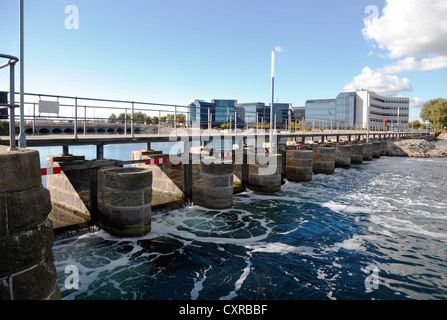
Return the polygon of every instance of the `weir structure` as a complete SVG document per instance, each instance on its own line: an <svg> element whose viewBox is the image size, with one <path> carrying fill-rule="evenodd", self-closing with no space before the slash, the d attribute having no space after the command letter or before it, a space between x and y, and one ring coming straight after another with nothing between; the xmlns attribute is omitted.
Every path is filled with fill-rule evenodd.
<svg viewBox="0 0 447 320"><path fill-rule="evenodd" d="M37 152L30 149L18 148L14 130L14 89L9 102L0 106L9 109L11 118L8 138L0 137L0 163L3 175L0 184L0 299L60 299L60 291L56 283L56 274L51 249L54 235L62 237L74 231L101 228L112 235L120 237L136 237L144 235L151 231L151 216L192 203L213 210L227 209L233 207L233 195L246 189L261 193L281 192L281 185L287 181L308 183L314 174L334 174L336 167L346 168L386 155L386 146L378 140L422 136L427 134L413 132L337 130L317 131L292 131L274 132L274 140L269 141L267 134L252 130L241 132L237 129L224 132L231 143L230 149L213 146L214 141L221 133L208 134L207 138L203 140L203 130L186 130L187 135L177 135L176 110L174 114L174 131L164 135L159 124L157 134L136 134L134 119L134 101L129 107L132 111L129 136L126 128L123 135L78 135L77 118L73 124L73 134L52 136L27 136L27 147L62 146L62 154L48 156L43 169ZM127 161L104 159L104 144L146 143L146 150L134 150ZM183 152L179 154L165 154L150 147L153 142L166 142L183 143ZM96 160L85 160L84 155L71 155L69 148L78 145L96 145ZM41 175L46 175L46 188L42 187ZM76 116L78 99L76 97L74 111ZM10 67L17 61L13 59ZM127 127L126 117L123 125Z"/></svg>

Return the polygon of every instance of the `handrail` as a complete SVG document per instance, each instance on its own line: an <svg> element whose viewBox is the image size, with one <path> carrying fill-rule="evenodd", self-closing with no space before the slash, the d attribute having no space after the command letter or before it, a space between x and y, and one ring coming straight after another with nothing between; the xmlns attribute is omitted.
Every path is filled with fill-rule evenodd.
<svg viewBox="0 0 447 320"><path fill-rule="evenodd" d="M15 64L20 60L16 57L10 55L0 54L0 58L7 59L8 61L6 64L0 65L0 70L8 66L9 66L10 72L10 78L9 103L0 103L0 107L9 107L9 132L10 146L8 150L11 151L17 150L15 138L15 108L19 106L15 104L15 91L14 84L15 86L14 74L14 70Z"/></svg>

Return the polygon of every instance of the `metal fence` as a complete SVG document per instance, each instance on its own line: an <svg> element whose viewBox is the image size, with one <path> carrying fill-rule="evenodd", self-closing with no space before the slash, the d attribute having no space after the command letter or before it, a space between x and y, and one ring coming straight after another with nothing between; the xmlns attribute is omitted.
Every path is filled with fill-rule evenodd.
<svg viewBox="0 0 447 320"><path fill-rule="evenodd" d="M8 55L0 54L0 59L5 59L8 61L0 66L0 70L4 68L9 67L9 102L0 102L0 109L8 109L9 113L9 129L10 145L9 150L17 150L15 138L15 108L19 106L15 104L15 64L20 60L16 57Z"/></svg>

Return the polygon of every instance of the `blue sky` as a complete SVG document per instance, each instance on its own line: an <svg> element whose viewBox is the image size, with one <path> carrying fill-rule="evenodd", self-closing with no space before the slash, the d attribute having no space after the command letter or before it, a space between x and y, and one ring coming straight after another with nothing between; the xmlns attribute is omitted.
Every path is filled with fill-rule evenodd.
<svg viewBox="0 0 447 320"><path fill-rule="evenodd" d="M432 0L282 0L276 1L250 0L226 1L204 0L149 1L137 0L121 1L111 0L25 0L25 92L142 101L185 105L196 99L236 99L240 102L270 102L270 68L271 50L277 47L282 48L276 55L275 100L291 103L295 106L304 106L306 99L333 98L342 91L359 87L412 98L411 118L416 118L424 101L440 97L446 98L447 68L447 50L445 45L435 45L447 32L446 0L437 0L441 7L431 8L440 14L434 17L427 4L423 10L418 4ZM19 56L18 12L18 0L0 0L0 52ZM67 29L65 8L69 5L77 6L79 13L79 29ZM0 88L7 91L6 72L0 72Z"/></svg>

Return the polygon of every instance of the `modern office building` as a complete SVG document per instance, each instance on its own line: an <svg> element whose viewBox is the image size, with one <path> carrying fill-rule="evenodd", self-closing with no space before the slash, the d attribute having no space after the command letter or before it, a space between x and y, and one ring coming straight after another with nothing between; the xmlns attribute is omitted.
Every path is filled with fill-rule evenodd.
<svg viewBox="0 0 447 320"><path fill-rule="evenodd" d="M226 124L231 123L233 126L235 115L237 118L237 124L238 128L242 128L244 125L244 119L245 117L243 108L237 107L237 100L233 100L213 99L212 102L206 102L203 100L196 100L188 105L188 125L191 126L194 124L200 123L200 128L207 128L210 122L212 127L216 127L220 128L222 124Z"/></svg>
<svg viewBox="0 0 447 320"><path fill-rule="evenodd" d="M215 104L203 101L204 100L196 100L188 105L188 126L197 125L204 128L209 126L208 125L209 120L210 118L212 126L216 124L215 117Z"/></svg>
<svg viewBox="0 0 447 320"><path fill-rule="evenodd" d="M246 103L237 103L237 100L233 100L213 99L212 102L206 102L202 100L196 100L188 105L188 126L199 123L201 128L208 128L208 113L210 117L211 126L220 128L222 124L226 124L230 123L234 129L234 119L237 118L237 128L253 128L258 123L270 124L270 106L262 102ZM277 128L284 128L293 121L291 104L287 103L274 103L274 112Z"/></svg>
<svg viewBox="0 0 447 320"><path fill-rule="evenodd" d="M244 124L247 128L251 128L255 127L255 124L264 122L265 123L270 121L270 111L269 107L264 104L266 103L258 102L251 103L237 103L236 108L244 110L244 118L243 120Z"/></svg>
<svg viewBox="0 0 447 320"><path fill-rule="evenodd" d="M276 121L276 124L277 128L284 128L290 124L292 117L292 105L288 103L274 103L273 107L275 117L274 121Z"/></svg>
<svg viewBox="0 0 447 320"><path fill-rule="evenodd" d="M306 126L312 126L319 127L332 125L336 127L349 129L354 128L366 128L369 122L370 127L384 127L386 122L388 127L400 127L407 126L409 121L409 98L403 97L387 97L381 96L372 91L360 90L362 91L340 93L335 99L327 99L307 100L305 108L305 118Z"/></svg>
<svg viewBox="0 0 447 320"><path fill-rule="evenodd" d="M239 128L244 127L244 119L245 117L243 108L237 107L237 100L212 99L212 102L215 106L215 118L216 124L220 125L226 123L234 123L235 115L237 119L237 124Z"/></svg>
<svg viewBox="0 0 447 320"><path fill-rule="evenodd" d="M305 107L292 107L292 122L293 120L296 124L297 123L300 121L304 121L305 117Z"/></svg>

